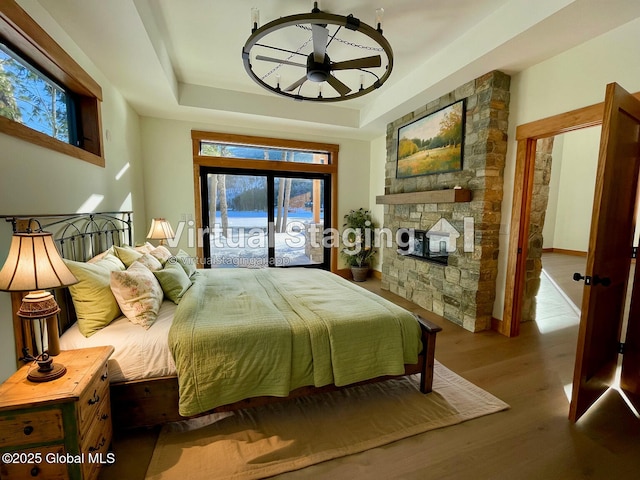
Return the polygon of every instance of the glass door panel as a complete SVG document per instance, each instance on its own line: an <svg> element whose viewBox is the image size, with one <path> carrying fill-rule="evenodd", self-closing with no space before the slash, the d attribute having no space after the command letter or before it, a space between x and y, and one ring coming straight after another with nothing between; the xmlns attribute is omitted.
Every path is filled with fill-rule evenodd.
<svg viewBox="0 0 640 480"><path fill-rule="evenodd" d="M269 259L268 250L268 231L269 221L267 207L268 189L268 176L246 175L236 175L221 173L207 173L209 228L210 260L212 268L237 267L252 268L268 266Z"/></svg>
<svg viewBox="0 0 640 480"><path fill-rule="evenodd" d="M325 254L322 241L325 228L324 189L324 179L279 177L274 179L274 232L275 266L299 266L323 264Z"/></svg>

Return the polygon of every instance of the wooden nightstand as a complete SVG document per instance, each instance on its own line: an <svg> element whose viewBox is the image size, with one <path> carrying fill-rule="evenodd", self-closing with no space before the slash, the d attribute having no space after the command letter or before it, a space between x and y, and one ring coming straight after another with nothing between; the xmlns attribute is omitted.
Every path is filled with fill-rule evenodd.
<svg viewBox="0 0 640 480"><path fill-rule="evenodd" d="M111 444L112 432L107 361L113 351L112 346L63 351L53 360L66 366L67 372L63 377L49 382L35 383L26 379L30 368L37 368L31 364L25 365L0 386L0 450L2 457L0 464L0 480L38 478L50 480L96 479L102 463L113 463L114 457L106 452Z"/></svg>

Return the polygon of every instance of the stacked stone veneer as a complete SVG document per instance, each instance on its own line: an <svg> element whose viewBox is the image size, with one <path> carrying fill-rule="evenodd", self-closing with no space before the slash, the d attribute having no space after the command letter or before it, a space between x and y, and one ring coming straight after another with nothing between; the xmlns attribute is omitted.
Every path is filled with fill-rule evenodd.
<svg viewBox="0 0 640 480"><path fill-rule="evenodd" d="M523 295L521 322L534 320L536 316L536 298L540 285L540 277L542 269L543 237L543 229L549 196L550 183L554 137L537 140L530 217L525 284Z"/></svg>
<svg viewBox="0 0 640 480"><path fill-rule="evenodd" d="M398 254L394 237L392 246L384 248L382 271L382 288L387 289L471 331L490 329L495 294L505 159L507 140L510 76L494 71L463 85L452 92L403 117L388 125L385 194L390 194L437 190L459 186L472 190L472 201L463 203L384 205L384 226L394 233L401 227L428 230L443 217L462 234L465 216L473 218L475 234L473 252L463 252L463 234L458 239L457 250L450 254L447 267ZM462 99L466 99L465 133L462 171L396 179L398 128Z"/></svg>

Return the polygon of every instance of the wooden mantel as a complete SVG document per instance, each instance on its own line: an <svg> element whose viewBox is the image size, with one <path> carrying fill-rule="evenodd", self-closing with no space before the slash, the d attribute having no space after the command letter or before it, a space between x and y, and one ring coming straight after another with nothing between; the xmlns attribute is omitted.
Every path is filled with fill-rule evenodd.
<svg viewBox="0 0 640 480"><path fill-rule="evenodd" d="M472 195L471 190L462 188L457 188L453 189L448 189L428 191L404 193L382 195L376 197L376 204L391 204L395 205L402 204L458 203L463 202L470 202Z"/></svg>

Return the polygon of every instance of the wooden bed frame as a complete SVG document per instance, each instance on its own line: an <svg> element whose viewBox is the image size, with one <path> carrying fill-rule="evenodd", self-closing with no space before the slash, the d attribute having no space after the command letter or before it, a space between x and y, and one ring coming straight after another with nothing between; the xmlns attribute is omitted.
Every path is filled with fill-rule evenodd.
<svg viewBox="0 0 640 480"><path fill-rule="evenodd" d="M132 245L131 211L87 214L24 216L5 216L6 220L12 223L13 232L25 231L35 220L45 230L53 233L56 245L64 258L80 261L84 261L114 245ZM126 428L147 427L186 419L178 414L179 387L176 375L158 378L112 383L110 387L113 422L115 428ZM422 350L416 365L405 365L405 375L420 374L420 392L427 394L432 388L436 335L442 328L436 324L416 315L422 331ZM288 397L254 397L218 407L208 413L236 410L318 393L337 390L363 384L387 380L393 377L385 376L343 387L332 385L321 387L308 386L293 390ZM21 366L25 347L32 352L36 351L31 323L24 321L15 314L23 296L13 292L12 297L14 331L17 363ZM75 314L69 292L66 288L53 291L61 310L57 317L61 335L75 320Z"/></svg>

